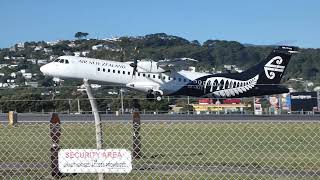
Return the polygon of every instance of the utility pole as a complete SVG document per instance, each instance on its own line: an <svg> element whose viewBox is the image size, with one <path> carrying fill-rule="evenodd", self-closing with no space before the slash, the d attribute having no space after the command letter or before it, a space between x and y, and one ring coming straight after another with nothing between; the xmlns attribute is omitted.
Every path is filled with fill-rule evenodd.
<svg viewBox="0 0 320 180"><path fill-rule="evenodd" d="M187 100L188 108L188 115L190 113L189 110L190 103L189 96L187 96Z"/></svg>
<svg viewBox="0 0 320 180"><path fill-rule="evenodd" d="M121 87L120 91L121 105L121 114L124 114L124 110L123 99L123 90Z"/></svg>
<svg viewBox="0 0 320 180"><path fill-rule="evenodd" d="M78 112L80 115L81 112L80 103L79 99L77 99Z"/></svg>
<svg viewBox="0 0 320 180"><path fill-rule="evenodd" d="M71 99L68 99L69 109L69 114L71 114L72 110Z"/></svg>
<svg viewBox="0 0 320 180"><path fill-rule="evenodd" d="M282 94L279 94L278 97L278 109L279 113L277 113L281 115L282 111Z"/></svg>

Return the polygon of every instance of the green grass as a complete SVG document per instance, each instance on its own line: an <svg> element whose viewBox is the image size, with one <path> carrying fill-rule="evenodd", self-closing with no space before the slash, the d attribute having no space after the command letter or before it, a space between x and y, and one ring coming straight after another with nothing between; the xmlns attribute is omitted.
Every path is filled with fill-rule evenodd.
<svg viewBox="0 0 320 180"><path fill-rule="evenodd" d="M174 169L164 170L155 169L143 170L135 170L127 175L107 175L112 179L136 179L156 177L170 179L174 177L184 178L217 179L233 179L270 178L274 177L267 174L223 173L211 172L207 168L211 166L225 166L279 169L302 171L320 171L320 123L151 123L141 124L142 151L143 155L141 159L132 161L134 166L161 165L178 165L186 168L178 170ZM4 164L11 163L41 163L49 165L51 140L49 134L49 124L21 124L12 128L0 126L0 163ZM61 148L95 148L95 129L93 123L66 123L62 125ZM103 123L104 139L104 148L119 148L132 149L132 125L128 123ZM44 177L49 176L49 167L44 169L14 170L0 170L0 176L16 176ZM96 175L89 175L85 174L67 178L65 179L96 178ZM204 167L190 170L190 166Z"/></svg>

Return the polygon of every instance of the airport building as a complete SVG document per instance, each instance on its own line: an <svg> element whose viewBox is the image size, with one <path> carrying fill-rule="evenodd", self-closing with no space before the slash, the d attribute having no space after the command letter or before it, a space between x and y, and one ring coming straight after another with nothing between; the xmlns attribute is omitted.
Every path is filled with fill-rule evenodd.
<svg viewBox="0 0 320 180"><path fill-rule="evenodd" d="M244 112L245 108L250 108L251 106L251 104L245 104L241 102L241 99L223 99L217 100L209 98L202 98L201 100L200 98L198 104L192 104L193 107L196 114L211 113L227 113L225 114L232 113L240 113Z"/></svg>

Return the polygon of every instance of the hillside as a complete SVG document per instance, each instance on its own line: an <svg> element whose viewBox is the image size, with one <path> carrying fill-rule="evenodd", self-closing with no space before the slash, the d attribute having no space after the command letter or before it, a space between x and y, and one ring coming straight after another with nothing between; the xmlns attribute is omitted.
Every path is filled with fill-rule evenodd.
<svg viewBox="0 0 320 180"><path fill-rule="evenodd" d="M236 70L244 70L265 58L272 48L271 46L244 45L236 41L208 40L201 44L197 40L189 41L183 38L162 33L136 37L125 37L105 39L90 39L62 40L50 42L28 42L20 43L8 48L0 49L0 87L2 91L0 100L21 98L28 99L45 99L59 97L84 97L85 95L77 93L75 89L70 88L61 92L58 96L56 90L64 86L54 86L52 79L44 77L39 70L40 66L51 61L55 58L62 55L71 55L82 56L119 61L129 61L135 59L151 59L155 60L182 57L187 57L199 60L196 66L197 71L219 72L224 71L224 65L231 65ZM320 62L320 49L301 49L301 53L293 57L287 69L283 82L294 89L301 90L305 89L312 90L320 83ZM76 85L80 85L82 81L65 81L62 85L69 87ZM101 88L99 96L104 97L110 88ZM58 105L46 105L40 104L38 108L45 106L53 107ZM31 91L34 93L29 93L16 94L19 92L27 92ZM10 91L13 87L16 91ZM29 88L24 87L35 87L35 89Z"/></svg>

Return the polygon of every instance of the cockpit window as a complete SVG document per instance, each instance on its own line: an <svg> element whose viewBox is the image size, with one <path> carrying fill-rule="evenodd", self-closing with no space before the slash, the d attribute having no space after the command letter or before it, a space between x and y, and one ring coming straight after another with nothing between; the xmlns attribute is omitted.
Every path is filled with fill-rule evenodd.
<svg viewBox="0 0 320 180"><path fill-rule="evenodd" d="M57 62L67 64L69 64L69 60L65 59L58 59L60 58L56 59L52 62Z"/></svg>

